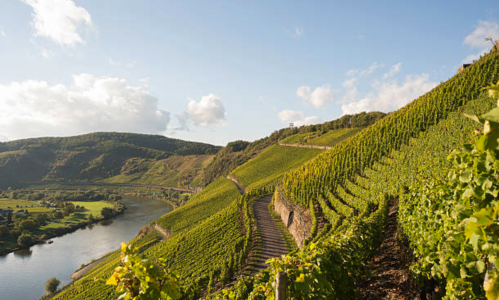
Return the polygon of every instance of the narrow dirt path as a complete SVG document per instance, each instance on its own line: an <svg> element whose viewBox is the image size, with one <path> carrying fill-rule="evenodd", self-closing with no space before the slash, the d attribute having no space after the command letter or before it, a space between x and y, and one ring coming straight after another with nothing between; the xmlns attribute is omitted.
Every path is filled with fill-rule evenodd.
<svg viewBox="0 0 499 300"><path fill-rule="evenodd" d="M311 148L318 149L329 150L335 147L331 146L328 146L312 145L299 144L283 143L279 142L278 145L283 146L293 147L302 148Z"/></svg>
<svg viewBox="0 0 499 300"><path fill-rule="evenodd" d="M226 178L230 180L235 183L235 184L239 190L239 191L241 194L245 194L245 188L241 185L239 181L235 176L231 175L227 175L227 177Z"/></svg>
<svg viewBox="0 0 499 300"><path fill-rule="evenodd" d="M100 263L104 261L108 257L107 255L95 261L76 271L72 274L70 276L71 279L76 279L84 275L89 271L95 266Z"/></svg>
<svg viewBox="0 0 499 300"><path fill-rule="evenodd" d="M262 242L262 249L255 267L252 272L252 275L256 275L260 270L270 266L264 262L268 260L268 259L280 256L287 253L287 249L286 244L277 226L273 220L268 209L269 204L272 198L272 195L268 195L258 200L254 204L254 209L255 217L258 229L259 230Z"/></svg>
<svg viewBox="0 0 499 300"><path fill-rule="evenodd" d="M410 277L407 260L403 254L404 250L399 241L397 233L397 225L398 205L395 201L390 208L384 240L377 255L372 259L370 270L374 276L367 278L363 278L358 285L359 292L361 293L363 299L376 300L380 299L399 300L404 300L415 299L418 295L416 289L412 287Z"/></svg>

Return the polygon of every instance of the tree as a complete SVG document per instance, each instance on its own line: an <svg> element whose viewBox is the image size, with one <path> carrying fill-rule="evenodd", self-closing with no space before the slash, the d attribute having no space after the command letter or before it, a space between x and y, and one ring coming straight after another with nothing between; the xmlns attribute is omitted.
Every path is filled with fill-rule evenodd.
<svg viewBox="0 0 499 300"><path fill-rule="evenodd" d="M60 211L58 211L54 213L54 217L55 219L59 219L59 220L63 218L64 216L62 212Z"/></svg>
<svg viewBox="0 0 499 300"><path fill-rule="evenodd" d="M45 224L47 217L47 215L43 213L42 213L35 215L35 222L36 222L38 226L43 226Z"/></svg>
<svg viewBox="0 0 499 300"><path fill-rule="evenodd" d="M53 277L49 279L48 279L45 285L45 289L48 295L49 294L54 294L57 290L58 287L61 281L54 277Z"/></svg>
<svg viewBox="0 0 499 300"><path fill-rule="evenodd" d="M31 230L36 228L36 224L31 220L25 220L20 223L19 224L18 228L22 231L27 230Z"/></svg>
<svg viewBox="0 0 499 300"><path fill-rule="evenodd" d="M88 217L88 221L93 222L95 221L95 219L93 215L94 214L89 214Z"/></svg>
<svg viewBox="0 0 499 300"><path fill-rule="evenodd" d="M113 209L108 207L105 207L101 209L101 215L106 219L112 217L114 213Z"/></svg>
<svg viewBox="0 0 499 300"><path fill-rule="evenodd" d="M2 238L8 236L10 233L8 227L4 225L1 225L0 228L0 238Z"/></svg>
<svg viewBox="0 0 499 300"><path fill-rule="evenodd" d="M19 236L17 241L19 246L24 247L22 248L26 248L28 247L33 243L33 239L31 235L26 233L24 233Z"/></svg>

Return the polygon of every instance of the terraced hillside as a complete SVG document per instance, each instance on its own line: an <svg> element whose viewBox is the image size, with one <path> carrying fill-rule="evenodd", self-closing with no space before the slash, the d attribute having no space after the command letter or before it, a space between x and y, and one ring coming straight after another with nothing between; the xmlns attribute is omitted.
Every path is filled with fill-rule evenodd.
<svg viewBox="0 0 499 300"><path fill-rule="evenodd" d="M446 168L445 158L452 147L468 138L474 124L461 116L459 112L467 110L482 112L491 107L491 99L470 100L479 98L482 88L499 79L499 58L494 52L482 58L467 69L406 106L383 119L344 142L284 176L282 193L276 193L276 197L285 197L299 205L310 207L318 205L329 225L298 252L274 261L273 266L256 277L243 279L233 288L217 295L212 298L228 299L231 295L237 298L246 298L251 292L253 297L272 297L274 293L273 283L278 271L285 271L288 281L292 283L287 288L288 295L300 299L351 299L356 297L356 282L365 275L368 262L381 242L391 200L398 195L398 188L420 178L421 174L441 174ZM415 151L410 157L408 150ZM421 145L423 149L414 145Z"/></svg>
<svg viewBox="0 0 499 300"><path fill-rule="evenodd" d="M282 198L309 209L314 220L311 236L300 250L273 260L272 266L251 277L241 277L232 287L207 296L211 299L246 299L251 294L254 299L272 298L275 294L274 283L278 272L284 272L288 280L287 294L296 299L352 299L358 296L356 284L366 276L370 258L375 254L382 241L389 209L402 189L421 179L444 174L449 167L445 158L451 149L467 140L476 124L461 116L461 112L478 114L491 108L495 101L481 95L483 87L499 79L499 57L491 52L468 68L406 106L338 144L331 150L322 152L312 149L272 146L231 173L250 193L242 195L234 183L225 178L219 179L189 201L187 205L159 219L156 223L167 231L170 238L159 242L154 231L144 233L136 242L144 244L144 253L150 257L168 257L169 266L178 271L183 280L182 292L184 299L196 299L219 289L244 270L246 262L252 255L254 221L251 202L274 190L275 183L282 183L275 189L274 197ZM108 299L112 297L109 289L92 280L97 275L107 277L117 261L114 255L54 298L61 299ZM405 222L407 233L411 232L410 222ZM318 219L325 220L324 226L317 226ZM480 289L476 288L473 292L480 296ZM413 240L418 240L417 235L409 235ZM403 212L406 219L411 215Z"/></svg>

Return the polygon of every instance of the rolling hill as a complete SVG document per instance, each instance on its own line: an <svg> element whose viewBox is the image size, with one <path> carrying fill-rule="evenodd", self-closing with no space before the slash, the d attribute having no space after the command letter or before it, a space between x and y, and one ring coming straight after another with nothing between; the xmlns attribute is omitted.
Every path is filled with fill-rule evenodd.
<svg viewBox="0 0 499 300"><path fill-rule="evenodd" d="M121 175L125 183L131 181L130 177L134 174L143 172L151 167L152 172L161 166L153 165L153 161L169 159L175 164L175 156L188 157L192 161L193 156L202 156L201 161L209 161L211 156L219 151L220 147L202 143L188 142L157 135L151 135L124 133L93 133L80 136L56 138L36 138L0 143L0 184L2 188L19 185L20 182L35 181L96 181ZM142 181L136 180L144 183L164 181L166 177L161 176L158 172L167 173L167 167L155 172L155 178ZM181 171L173 172L178 176ZM197 176L194 171L191 177ZM182 169L186 171L185 165Z"/></svg>

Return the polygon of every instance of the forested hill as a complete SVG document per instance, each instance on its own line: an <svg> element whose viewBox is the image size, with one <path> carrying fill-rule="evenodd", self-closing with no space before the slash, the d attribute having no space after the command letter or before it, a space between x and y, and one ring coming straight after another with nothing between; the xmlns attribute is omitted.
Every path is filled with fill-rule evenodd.
<svg viewBox="0 0 499 300"><path fill-rule="evenodd" d="M127 161L133 158L144 158L156 160L167 158L174 155L193 155L216 154L222 147L202 143L179 140L157 135L152 135L125 133L105 133L101 132L69 137L51 137L26 139L0 143L0 187L12 186L24 181L55 180L98 180L118 175Z"/></svg>

